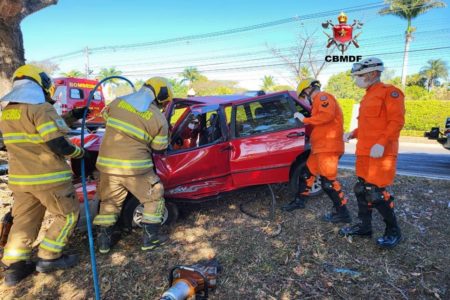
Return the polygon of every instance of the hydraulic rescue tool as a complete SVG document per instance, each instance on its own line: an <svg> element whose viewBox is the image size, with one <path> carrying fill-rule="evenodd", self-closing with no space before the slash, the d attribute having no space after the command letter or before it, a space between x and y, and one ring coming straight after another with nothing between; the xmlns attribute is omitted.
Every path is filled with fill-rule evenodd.
<svg viewBox="0 0 450 300"><path fill-rule="evenodd" d="M171 269L169 276L169 284L171 287L165 292L163 294L160 300L180 300L189 299L204 300L208 299L208 291L215 288L217 284L217 277L222 268L218 261L215 259L207 261L201 261L196 264L189 266L176 266Z"/></svg>

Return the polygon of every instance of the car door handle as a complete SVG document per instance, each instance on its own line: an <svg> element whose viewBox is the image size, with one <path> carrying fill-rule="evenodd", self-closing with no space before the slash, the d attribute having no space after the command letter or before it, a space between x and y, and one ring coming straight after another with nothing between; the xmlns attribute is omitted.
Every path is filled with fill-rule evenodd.
<svg viewBox="0 0 450 300"><path fill-rule="evenodd" d="M290 138L295 138L304 136L306 134L303 132L292 132L288 134L287 133L287 137Z"/></svg>
<svg viewBox="0 0 450 300"><path fill-rule="evenodd" d="M228 151L233 149L234 148L230 145L229 145L227 146L226 146L220 149L220 152L223 152Z"/></svg>

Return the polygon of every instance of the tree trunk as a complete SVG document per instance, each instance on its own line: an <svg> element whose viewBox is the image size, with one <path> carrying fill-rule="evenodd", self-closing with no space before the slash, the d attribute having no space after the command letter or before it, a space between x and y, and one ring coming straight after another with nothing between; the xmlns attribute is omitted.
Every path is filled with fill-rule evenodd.
<svg viewBox="0 0 450 300"><path fill-rule="evenodd" d="M403 62L402 72L401 81L403 89L405 89L406 84L407 72L408 63L408 59L410 44L412 40L412 34L407 32L406 35L405 40L405 44Z"/></svg>
<svg viewBox="0 0 450 300"><path fill-rule="evenodd" d="M0 18L0 97L6 94L11 88L11 78L14 71L25 62L24 55L23 40L20 25L20 20L14 21L9 20L6 22Z"/></svg>

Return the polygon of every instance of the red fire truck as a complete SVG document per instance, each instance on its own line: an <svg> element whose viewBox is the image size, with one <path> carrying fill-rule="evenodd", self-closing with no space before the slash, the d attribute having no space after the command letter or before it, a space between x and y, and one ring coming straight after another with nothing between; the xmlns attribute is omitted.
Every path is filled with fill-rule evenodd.
<svg viewBox="0 0 450 300"><path fill-rule="evenodd" d="M64 77L66 78L54 78L55 90L53 98L56 102L54 106L59 114L63 114L75 108L86 106L89 95L92 90L98 82L97 80L78 78ZM105 122L101 116L101 112L105 106L105 100L100 86L94 95L90 105L91 112L88 117L87 122L88 126L102 125Z"/></svg>

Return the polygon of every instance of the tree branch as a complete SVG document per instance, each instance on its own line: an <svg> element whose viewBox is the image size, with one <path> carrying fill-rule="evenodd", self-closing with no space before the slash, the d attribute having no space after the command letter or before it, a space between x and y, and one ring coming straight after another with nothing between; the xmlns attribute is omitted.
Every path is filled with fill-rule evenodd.
<svg viewBox="0 0 450 300"><path fill-rule="evenodd" d="M51 5L54 5L58 3L58 0L23 0L21 1L23 4L23 8L21 14L22 19L31 14L35 12Z"/></svg>

